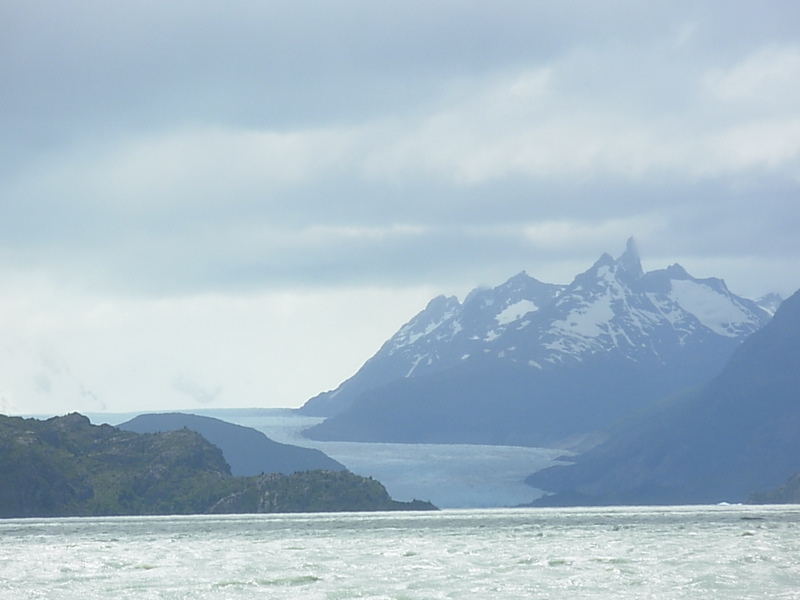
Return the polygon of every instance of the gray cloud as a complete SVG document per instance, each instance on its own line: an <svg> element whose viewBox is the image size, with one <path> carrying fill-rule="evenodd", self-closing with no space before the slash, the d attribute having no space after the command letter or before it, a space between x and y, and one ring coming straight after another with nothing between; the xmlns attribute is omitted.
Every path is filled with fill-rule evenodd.
<svg viewBox="0 0 800 600"><path fill-rule="evenodd" d="M753 296L775 290L788 294L800 284L797 198L800 174L800 4L778 1L756 7L750 1L560 2L265 2L73 3L11 0L0 5L0 267L14 311L43 288L74 299L71 329L108 298L137 298L146 303L215 295L232 298L297 292L320 301L333 289L356 298L367 289L391 289L417 299L420 290L464 291L478 284L496 284L522 268L542 279L564 282L603 252L619 252L629 234L638 238L646 263L658 268L678 260L698 276L724 276L735 291ZM20 320L38 334L58 334L63 314L48 306L45 320L29 309ZM159 377L167 382L188 371L185 364ZM233 387L220 371L216 378L227 391Z"/></svg>

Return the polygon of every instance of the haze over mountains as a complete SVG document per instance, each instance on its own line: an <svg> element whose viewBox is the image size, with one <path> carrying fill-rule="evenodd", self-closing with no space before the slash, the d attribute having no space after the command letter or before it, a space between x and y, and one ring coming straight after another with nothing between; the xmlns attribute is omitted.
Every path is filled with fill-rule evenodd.
<svg viewBox="0 0 800 600"><path fill-rule="evenodd" d="M388 340L357 373L334 390L311 399L299 413L287 409L285 419L297 419L295 433L324 417L324 421L306 430L303 442L337 450L339 463L317 451L275 443L256 430L203 416L171 413L142 415L118 427L142 433L192 429L220 448L233 476L352 468L348 459L377 447L352 442L388 442L461 445L435 448L468 448L485 453L486 443L508 451L579 452L566 458L576 464L533 473L523 484L526 475L545 465L532 460L515 473L514 480L523 490L521 500L481 504L498 506L527 503L543 490L549 493L539 504L653 504L698 503L798 497L797 474L781 491L751 496L779 486L800 468L800 293L783 303L774 294L755 302L732 294L721 279L696 279L678 264L645 273L633 239L618 258L605 254L567 285L547 284L521 272L495 288L477 288L463 300L438 296ZM404 479L426 482L430 489L447 487L441 476L424 478L424 468L405 467ZM490 479L478 468L467 475L492 494ZM414 446L431 463L431 445ZM360 475L375 475L355 460ZM395 464L402 462L400 452L385 459Z"/></svg>
<svg viewBox="0 0 800 600"><path fill-rule="evenodd" d="M456 298L439 296L388 340L360 370L336 389L309 400L301 411L329 418L305 433L314 440L468 443L579 447L597 442L599 433L616 421L663 398L705 383L719 373L742 341L768 323L776 298L772 298L763 306L731 293L721 279L695 279L679 265L645 273L632 238L618 259L605 254L568 285L545 284L522 272L493 289L477 288L460 303Z"/></svg>

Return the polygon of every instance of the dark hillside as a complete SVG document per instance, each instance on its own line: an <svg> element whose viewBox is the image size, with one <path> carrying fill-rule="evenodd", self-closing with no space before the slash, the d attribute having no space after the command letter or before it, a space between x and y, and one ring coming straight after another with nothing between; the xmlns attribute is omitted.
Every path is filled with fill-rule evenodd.
<svg viewBox="0 0 800 600"><path fill-rule="evenodd" d="M393 501L380 483L345 471L310 471L288 475L275 474L252 477L233 477L220 449L197 433L188 429L152 434L139 434L107 425L93 426L85 416L75 414L43 420L0 416L0 517L48 517L114 515L198 514L205 513L344 511L433 509L431 505L422 502L404 503Z"/></svg>
<svg viewBox="0 0 800 600"><path fill-rule="evenodd" d="M229 469L220 451L197 433L186 430L157 435L139 435L106 425L93 427L85 416L74 414L45 420L0 417L0 516L45 516L184 513L201 512L223 481L230 478Z"/></svg>
<svg viewBox="0 0 800 600"><path fill-rule="evenodd" d="M290 474L301 471L318 470L345 470L346 467L318 450L278 443L257 430L210 417L179 413L161 413L140 415L131 420L119 425L120 429L142 433L152 433L177 430L185 428L199 433L210 442L221 449L233 475L238 476L248 476L266 473L277 473Z"/></svg>
<svg viewBox="0 0 800 600"><path fill-rule="evenodd" d="M577 458L575 465L548 469L532 475L529 484L558 494L540 501L551 504L626 504L701 503L745 500L750 493L779 486L800 468L800 295L799 291L783 303L770 323L747 339L734 354L721 374L698 393L671 404L644 419L633 422L607 442Z"/></svg>

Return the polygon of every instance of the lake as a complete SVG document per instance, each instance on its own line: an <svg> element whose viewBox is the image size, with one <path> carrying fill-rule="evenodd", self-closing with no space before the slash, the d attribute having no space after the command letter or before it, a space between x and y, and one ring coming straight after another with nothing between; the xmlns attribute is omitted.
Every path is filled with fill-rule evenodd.
<svg viewBox="0 0 800 600"><path fill-rule="evenodd" d="M482 509L448 510L435 513L387 513L38 519L0 520L0 599L225 599L253 598L288 599L502 599L661 598L665 599L800 598L800 506L704 506L700 507L635 507L544 509Z"/></svg>

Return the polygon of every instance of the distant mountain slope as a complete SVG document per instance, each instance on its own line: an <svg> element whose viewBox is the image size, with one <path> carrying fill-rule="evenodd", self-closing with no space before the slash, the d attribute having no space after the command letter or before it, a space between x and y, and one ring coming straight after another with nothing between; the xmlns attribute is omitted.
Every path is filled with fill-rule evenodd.
<svg viewBox="0 0 800 600"><path fill-rule="evenodd" d="M542 500L542 504L697 503L745 500L750 493L777 487L800 469L800 296L799 292L783 302L770 323L747 339L731 358L723 372L701 391L669 403L653 413L634 420L607 442L579 457L574 465L548 469L532 475L528 480L531 485L558 494Z"/></svg>
<svg viewBox="0 0 800 600"><path fill-rule="evenodd" d="M140 415L119 425L120 429L142 433L152 433L178 430L185 428L199 433L210 442L221 449L225 459L230 466L231 473L236 476L249 476L264 473L277 473L290 474L301 471L318 470L329 470L333 471L346 470L346 467L318 450L289 445L276 442L257 430L210 417L179 413L156 413Z"/></svg>
<svg viewBox="0 0 800 600"><path fill-rule="evenodd" d="M301 411L331 417L306 432L311 439L338 439L363 441L444 442L551 445L579 438L657 399L706 382L719 372L740 342L767 322L771 315L755 303L732 294L720 279L694 279L680 266L644 273L634 242L630 239L624 253L616 260L606 254L568 286L541 283L522 272L496 288L475 290L460 304L457 299L438 297L401 329L355 374L336 389L309 400Z"/></svg>
<svg viewBox="0 0 800 600"><path fill-rule="evenodd" d="M774 315L774 314L783 302L783 298L777 293L770 293L757 299L756 302L760 307L767 311L770 315Z"/></svg>
<svg viewBox="0 0 800 600"><path fill-rule="evenodd" d="M500 331L519 324L522 317L549 303L563 290L563 286L542 283L522 272L495 289L477 289L470 293L462 305L456 298L440 296L431 300L425 309L396 333L357 373L332 392L326 392L308 401L301 411L307 414L326 416L340 412L349 407L360 394L398 380L437 373L454 366L459 366L476 351L480 352L485 344L497 338Z"/></svg>
<svg viewBox="0 0 800 600"><path fill-rule="evenodd" d="M84 415L75 414L43 420L0 416L0 517L60 517L69 516L240 513L434 509L426 502L403 503L392 500L380 482L344 471L308 471L291 475L275 473L250 477L232 477L220 450L199 434L188 429L152 434L140 434L107 425L95 426Z"/></svg>
<svg viewBox="0 0 800 600"><path fill-rule="evenodd" d="M800 504L800 471L795 473L782 485L771 490L754 492L748 496L747 502L751 504Z"/></svg>

